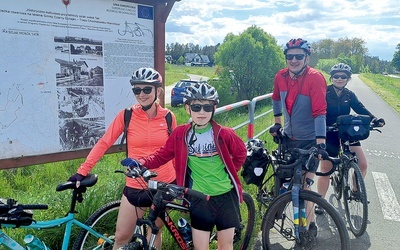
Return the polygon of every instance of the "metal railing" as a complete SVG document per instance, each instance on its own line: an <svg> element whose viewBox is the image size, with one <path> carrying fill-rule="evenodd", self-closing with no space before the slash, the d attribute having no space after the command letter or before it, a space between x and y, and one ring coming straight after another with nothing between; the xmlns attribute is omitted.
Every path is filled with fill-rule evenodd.
<svg viewBox="0 0 400 250"><path fill-rule="evenodd" d="M255 135L254 136L255 130L255 124L256 120L271 113L273 111L272 108L267 111L256 116L255 113L257 102L268 99L272 97L272 92L267 94L255 97L250 101L249 100L245 100L231 104L230 104L217 108L215 115L227 112L240 107L248 106L248 120L240 124L237 125L232 129L236 130L243 127L247 125L248 129L247 134L248 140L255 138L257 138L263 134L268 131L268 130L272 125L266 127Z"/></svg>

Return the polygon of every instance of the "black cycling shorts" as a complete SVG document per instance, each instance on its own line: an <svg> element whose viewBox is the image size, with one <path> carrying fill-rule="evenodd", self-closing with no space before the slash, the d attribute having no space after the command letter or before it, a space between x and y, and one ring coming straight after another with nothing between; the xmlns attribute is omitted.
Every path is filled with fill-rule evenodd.
<svg viewBox="0 0 400 250"><path fill-rule="evenodd" d="M290 139L286 134L283 138L282 142L283 148L284 151L289 149L292 148L298 148L306 150L310 149L311 147L315 147L316 145L316 140L294 140ZM319 160L315 158L314 161L309 163L309 169L306 171L310 172L315 173L318 168L319 164ZM303 165L303 169L304 171L304 167Z"/></svg>
<svg viewBox="0 0 400 250"><path fill-rule="evenodd" d="M239 225L239 201L238 197L234 188L228 192L224 194L216 196L210 196L209 202L195 197L188 197L191 204L190 209L191 226L195 229L205 231L211 231L215 225L218 231L240 226Z"/></svg>
<svg viewBox="0 0 400 250"><path fill-rule="evenodd" d="M334 132L327 132L326 137L326 146L327 146L326 150L330 157L338 157L340 150L340 144L339 133L336 131L332 131ZM358 141L350 141L350 145L353 146L361 146L361 143Z"/></svg>
<svg viewBox="0 0 400 250"><path fill-rule="evenodd" d="M157 190L140 189L136 189L125 186L123 193L125 197L127 197L128 200L130 204L136 207L150 207L152 203L152 198L155 194Z"/></svg>

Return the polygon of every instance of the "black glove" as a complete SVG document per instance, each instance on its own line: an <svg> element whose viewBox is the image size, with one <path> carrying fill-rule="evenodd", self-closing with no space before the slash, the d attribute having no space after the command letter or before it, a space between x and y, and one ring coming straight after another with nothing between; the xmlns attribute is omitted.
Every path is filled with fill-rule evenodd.
<svg viewBox="0 0 400 250"><path fill-rule="evenodd" d="M277 123L275 123L271 128L270 126L269 132L271 133L275 133L279 134L281 129L282 129L282 128L281 124Z"/></svg>
<svg viewBox="0 0 400 250"><path fill-rule="evenodd" d="M318 153L317 151L317 156L320 155L322 156L320 157L324 160L328 160L329 158L329 156L327 152L326 151L326 147L325 143L321 143L317 145Z"/></svg>
<svg viewBox="0 0 400 250"><path fill-rule="evenodd" d="M121 161L121 165L126 166L124 167L135 168L140 168L141 164L136 160L132 158L125 158L125 159Z"/></svg>
<svg viewBox="0 0 400 250"><path fill-rule="evenodd" d="M385 122L383 118L378 118L380 119L374 118L372 121L372 122L375 127L381 127L385 125Z"/></svg>
<svg viewBox="0 0 400 250"><path fill-rule="evenodd" d="M79 181L79 182L86 177L80 174L77 173L75 174L68 179L68 181L75 182Z"/></svg>

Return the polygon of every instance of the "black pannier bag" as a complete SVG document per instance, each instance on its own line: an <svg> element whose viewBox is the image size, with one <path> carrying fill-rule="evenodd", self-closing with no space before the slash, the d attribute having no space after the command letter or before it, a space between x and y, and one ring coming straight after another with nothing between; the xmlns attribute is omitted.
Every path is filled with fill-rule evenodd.
<svg viewBox="0 0 400 250"><path fill-rule="evenodd" d="M263 141L256 139L251 139L246 143L247 151L247 155L246 160L243 166L243 170L241 174L247 184L253 184L257 186L261 184L265 176L267 171L267 167L271 162L271 160L267 149L265 149Z"/></svg>
<svg viewBox="0 0 400 250"><path fill-rule="evenodd" d="M344 141L357 141L366 139L369 137L370 129L371 118L366 115L342 115L337 118L336 123L338 127L339 137Z"/></svg>

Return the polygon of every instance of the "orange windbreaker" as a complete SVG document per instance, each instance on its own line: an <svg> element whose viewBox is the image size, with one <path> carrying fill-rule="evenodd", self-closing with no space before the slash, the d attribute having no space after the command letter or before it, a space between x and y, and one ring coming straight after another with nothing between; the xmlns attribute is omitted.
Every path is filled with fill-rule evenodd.
<svg viewBox="0 0 400 250"><path fill-rule="evenodd" d="M136 159L146 156L153 153L163 146L168 138L168 128L165 116L169 110L157 104L157 113L156 117L150 119L145 111L143 111L140 105L137 104L132 107L132 114L127 133L128 157ZM123 132L124 128L124 110L121 110L112 122L103 136L92 149L86 159L81 165L77 172L82 175L86 176L105 153L116 141ZM155 180L171 183L175 178L175 170L173 166L173 161L170 161L154 170L158 175ZM143 181L126 177L126 186L141 189L148 186ZM173 129L177 126L176 117L172 112L172 127ZM120 166L112 166L117 168ZM114 171L113 168L110 173Z"/></svg>

